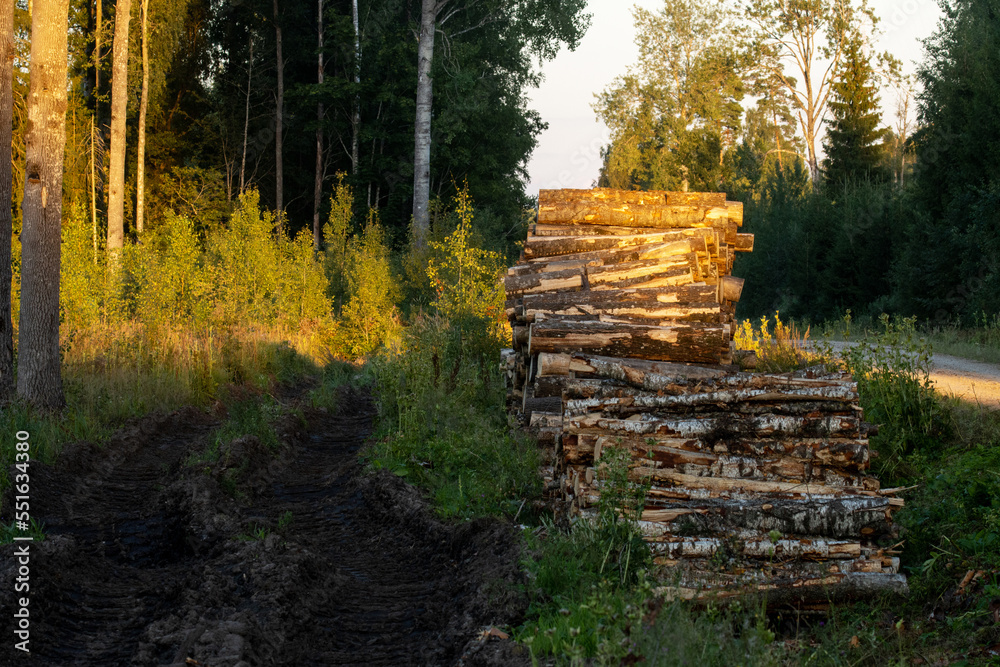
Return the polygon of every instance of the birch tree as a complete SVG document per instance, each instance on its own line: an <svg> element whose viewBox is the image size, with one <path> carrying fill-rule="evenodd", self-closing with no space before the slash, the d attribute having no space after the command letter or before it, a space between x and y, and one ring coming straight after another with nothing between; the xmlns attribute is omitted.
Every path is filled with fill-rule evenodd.
<svg viewBox="0 0 1000 667"><path fill-rule="evenodd" d="M740 9L753 28L752 39L759 55L758 67L774 77L792 96L799 127L805 140L810 174L815 188L819 181L818 146L833 84L851 35L866 32L869 41L877 19L865 0L854 6L851 0L748 0ZM788 74L784 68L789 63L796 74Z"/></svg>
<svg viewBox="0 0 1000 667"><path fill-rule="evenodd" d="M429 204L431 184L431 131L433 96L432 68L434 60L436 33L440 32L449 41L467 33L481 30L504 19L521 40L524 50L540 60L553 58L562 42L574 49L588 26L589 16L583 13L587 0L422 0L418 36L416 106L414 129L413 234L415 246L424 249L429 229Z"/></svg>
<svg viewBox="0 0 1000 667"><path fill-rule="evenodd" d="M59 332L59 300L62 185L67 99L67 33L69 0L33 0L30 66L31 73L28 106L28 129L26 140L25 184L23 197L22 272L17 390L20 396L40 406L61 407L64 403L60 369Z"/></svg>

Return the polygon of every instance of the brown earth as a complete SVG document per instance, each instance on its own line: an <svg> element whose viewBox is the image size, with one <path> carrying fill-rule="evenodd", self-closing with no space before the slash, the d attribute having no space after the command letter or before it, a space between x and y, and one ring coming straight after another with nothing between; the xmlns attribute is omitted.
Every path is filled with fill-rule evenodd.
<svg viewBox="0 0 1000 667"><path fill-rule="evenodd" d="M514 642L478 639L486 628L516 624L526 609L519 563L519 538L511 526L487 520L450 525L434 518L421 494L390 473L364 475L357 456L371 430L374 413L371 397L355 392L344 392L337 414L306 410L307 427L288 418L279 431L285 446L277 459L253 437L241 438L223 451L222 464L191 464L191 456L205 450L219 419L193 409L143 418L122 429L102 448L84 442L68 446L54 465L31 464L32 513L45 524L46 539L31 546L31 657L13 656L11 616L6 612L0 664L69 666L178 665L235 666L531 664ZM12 545L0 546L0 609L14 609ZM245 463L229 473L245 493L237 500L224 491L225 461Z"/></svg>

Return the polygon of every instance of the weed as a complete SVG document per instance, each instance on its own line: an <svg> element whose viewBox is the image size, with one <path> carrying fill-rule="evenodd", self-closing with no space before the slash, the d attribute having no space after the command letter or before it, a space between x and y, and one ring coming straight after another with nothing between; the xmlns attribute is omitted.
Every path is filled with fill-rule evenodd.
<svg viewBox="0 0 1000 667"><path fill-rule="evenodd" d="M15 522L8 524L0 524L0 545L12 543L17 537L31 537L34 542L40 542L45 540L44 525L32 517L29 521L29 526L27 531L18 528Z"/></svg>
<svg viewBox="0 0 1000 667"><path fill-rule="evenodd" d="M786 323L780 319L780 313L775 311L773 333L769 318L764 315L756 328L750 320L745 320L736 328L735 338L736 350L753 355L743 354L741 364L747 369L762 372L785 372L828 362L828 356L809 348L809 329L802 333L794 321Z"/></svg>

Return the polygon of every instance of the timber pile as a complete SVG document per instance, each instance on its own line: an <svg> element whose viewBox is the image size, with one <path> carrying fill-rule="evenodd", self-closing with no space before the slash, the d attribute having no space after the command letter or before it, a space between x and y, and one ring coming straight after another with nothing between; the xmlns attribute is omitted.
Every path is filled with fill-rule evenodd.
<svg viewBox="0 0 1000 667"><path fill-rule="evenodd" d="M640 525L673 594L695 599L766 591L770 601L805 605L907 589L892 544L896 532L891 515L904 504L869 475L868 425L863 421L855 383L845 374L796 373L781 375L742 373L732 366L734 306L743 282L730 276L734 251L753 249L753 235L739 233L743 208L716 194L596 190L540 191L538 221L529 231L521 261L509 270L505 281L514 347L504 355L509 401L539 438L547 459L543 472L550 495L571 515L595 515L603 486L601 452L625 448L630 454L630 478L650 485Z"/></svg>

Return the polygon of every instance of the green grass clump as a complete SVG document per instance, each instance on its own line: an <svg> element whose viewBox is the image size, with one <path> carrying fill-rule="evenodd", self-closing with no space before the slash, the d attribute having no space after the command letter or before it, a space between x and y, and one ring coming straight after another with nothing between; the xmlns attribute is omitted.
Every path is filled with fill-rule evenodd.
<svg viewBox="0 0 1000 667"><path fill-rule="evenodd" d="M465 518L499 514L516 515L523 500L537 495L540 483L537 471L539 463L537 448L510 427L503 406L503 388L498 367L500 341L490 341L481 330L459 329L443 318L418 316L404 332L401 346L369 361L371 372L376 381L380 419L379 439L368 453L373 467L390 470L430 492L440 515Z"/></svg>

